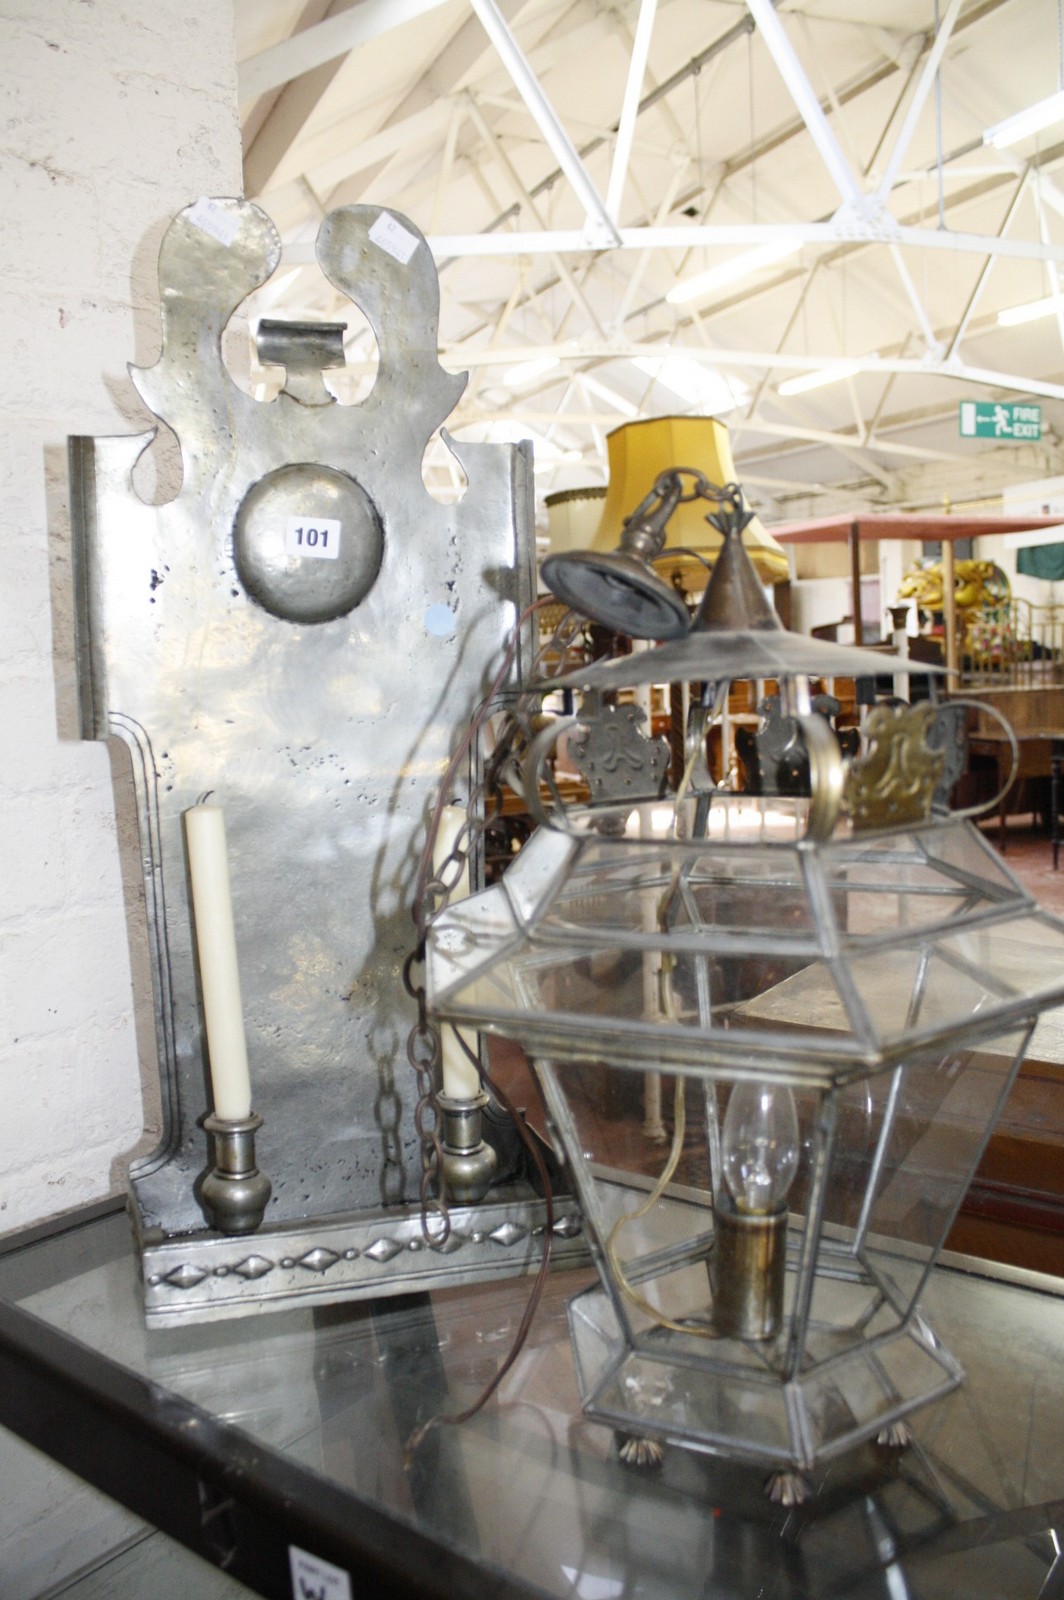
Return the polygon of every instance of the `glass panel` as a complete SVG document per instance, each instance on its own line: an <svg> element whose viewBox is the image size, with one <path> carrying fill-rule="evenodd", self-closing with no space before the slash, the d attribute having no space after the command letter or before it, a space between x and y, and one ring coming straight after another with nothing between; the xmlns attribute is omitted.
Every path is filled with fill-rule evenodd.
<svg viewBox="0 0 1064 1600"><path fill-rule="evenodd" d="M597 1054L628 1066L702 1068L718 1074L728 1061L749 1063L751 1050L765 1050L765 1076L793 1073L813 1083L831 1076L836 1067L821 1067L809 1054L811 1047L833 1060L853 1050L852 1031L844 1001L828 968L810 965L804 956L734 950L709 957L677 950L663 986L658 954L608 944L596 950L573 945L543 947L529 943L504 962L452 992L441 1009L447 1017L476 1019L520 1040L532 1054Z"/></svg>
<svg viewBox="0 0 1064 1600"><path fill-rule="evenodd" d="M635 933L657 934L663 925L669 930L730 928L755 934L766 931L773 938L813 937L814 925L797 852L779 845L735 846L715 849L677 842L595 841L584 846L578 864L538 924L544 933L625 929Z"/></svg>
<svg viewBox="0 0 1064 1600"><path fill-rule="evenodd" d="M1013 1078L1024 1035L1013 1031L972 1050L951 1050L931 1058L918 1059L897 1072L892 1119L884 1120L892 1108L880 1079L867 1087L882 1144L878 1173L873 1171L868 1154L841 1167L855 1196L864 1181L871 1184L867 1224L869 1235L908 1241L930 1250L938 1246L970 1181L999 1108Z"/></svg>
<svg viewBox="0 0 1064 1600"><path fill-rule="evenodd" d="M897 946L853 959L851 977L878 1040L887 1046L945 1031L968 1030L974 1019L992 1016L1006 1007L1033 1016L1038 1008L1057 1001L1064 989L1064 931L1034 916L981 928L970 928L928 944Z"/></svg>
<svg viewBox="0 0 1064 1600"><path fill-rule="evenodd" d="M818 855L836 908L840 931L856 945L878 935L945 924L954 919L991 910L1014 898L1019 905L1026 897L975 831L966 824L937 823L917 832L863 840L859 837L827 847Z"/></svg>
<svg viewBox="0 0 1064 1600"><path fill-rule="evenodd" d="M1064 927L1039 914L1029 914L984 927L959 931L943 941L942 956L966 974L973 971L984 975L988 992L1043 1000L1047 997L1058 998L1064 983Z"/></svg>
<svg viewBox="0 0 1064 1600"><path fill-rule="evenodd" d="M1003 898L1003 888L947 867L929 856L916 840L902 838L874 848L833 855L827 863L826 880L833 895L840 931L849 942L859 945L878 936L945 924L962 916L995 908Z"/></svg>
<svg viewBox="0 0 1064 1600"><path fill-rule="evenodd" d="M918 835L919 845L942 870L956 872L980 881L988 895L1027 897L1022 887L1009 871L1007 865L1001 856L972 824L962 821L939 821Z"/></svg>
<svg viewBox="0 0 1064 1600"><path fill-rule="evenodd" d="M958 1371L957 1365L949 1353L939 1348L935 1352L911 1336L886 1343L877 1353L877 1359L885 1380L898 1401L908 1401L952 1386Z"/></svg>
<svg viewBox="0 0 1064 1600"><path fill-rule="evenodd" d="M826 1369L803 1378L798 1388L814 1448L844 1449L848 1439L862 1431L866 1434L895 1414L900 1404L953 1387L957 1379L955 1363L947 1355L933 1356L912 1333L902 1333L874 1349L859 1350Z"/></svg>
<svg viewBox="0 0 1064 1600"><path fill-rule="evenodd" d="M641 1421L650 1430L661 1428L681 1433L694 1443L769 1462L787 1460L792 1448L783 1388L738 1377L665 1364L634 1352L592 1398L588 1408L591 1414L620 1419L635 1429Z"/></svg>

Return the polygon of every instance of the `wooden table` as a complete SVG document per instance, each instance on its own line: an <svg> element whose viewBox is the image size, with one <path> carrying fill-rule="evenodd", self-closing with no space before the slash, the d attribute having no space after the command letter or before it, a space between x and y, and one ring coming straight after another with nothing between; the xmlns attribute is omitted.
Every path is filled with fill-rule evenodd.
<svg viewBox="0 0 1064 1600"><path fill-rule="evenodd" d="M1053 869L1057 869L1060 843L1059 826L1059 783L1062 759L1064 755L1064 731L1050 729L1036 729L1017 732L1015 736L1018 752L1015 780L1033 777L1049 777L1052 855ZM1004 731L978 731L969 736L969 754L988 756L994 760L998 791L1003 787L1012 764L1012 752L1010 740ZM1003 793L999 803L999 847L1004 854L1006 847L1006 812L1008 793Z"/></svg>

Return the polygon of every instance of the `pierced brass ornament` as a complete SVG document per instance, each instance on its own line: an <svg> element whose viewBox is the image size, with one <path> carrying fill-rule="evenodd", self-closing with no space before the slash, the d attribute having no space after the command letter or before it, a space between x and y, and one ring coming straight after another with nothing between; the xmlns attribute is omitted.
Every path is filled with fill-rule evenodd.
<svg viewBox="0 0 1064 1600"><path fill-rule="evenodd" d="M928 739L935 721L935 706L929 702L910 707L878 706L870 713L865 728L868 751L848 769L842 807L851 818L857 832L929 820L935 788L945 764L945 750L932 750Z"/></svg>

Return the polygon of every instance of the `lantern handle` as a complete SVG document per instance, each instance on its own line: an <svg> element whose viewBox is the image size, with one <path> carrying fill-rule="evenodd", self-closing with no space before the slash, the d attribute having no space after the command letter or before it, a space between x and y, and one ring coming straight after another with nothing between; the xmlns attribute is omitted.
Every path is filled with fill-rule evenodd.
<svg viewBox="0 0 1064 1600"><path fill-rule="evenodd" d="M1009 743L1011 754L1011 764L1008 777L990 800L964 808L948 811L949 817L957 819L967 819L987 814L1001 804L1017 776L1020 756L1018 740L1010 723L998 708L989 703L965 697L956 697L951 695L946 704L953 706L961 706L990 714L1001 726Z"/></svg>
<svg viewBox="0 0 1064 1600"><path fill-rule="evenodd" d="M804 838L817 843L825 842L833 833L842 808L846 770L838 740L826 719L817 713L800 711L795 718L802 733L809 762L811 801Z"/></svg>
<svg viewBox="0 0 1064 1600"><path fill-rule="evenodd" d="M566 814L565 807L550 770L546 765L547 759L562 736L582 724L580 718L572 716L554 719L537 733L529 745L526 759L522 766L522 790L527 809L537 824L578 837L583 835L563 820ZM547 789L557 804L557 810L544 805L541 793L541 785Z"/></svg>

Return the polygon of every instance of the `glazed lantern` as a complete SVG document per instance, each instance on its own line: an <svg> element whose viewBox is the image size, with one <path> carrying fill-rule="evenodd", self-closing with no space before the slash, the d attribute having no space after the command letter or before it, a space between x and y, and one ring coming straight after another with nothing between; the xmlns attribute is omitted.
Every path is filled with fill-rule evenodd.
<svg viewBox="0 0 1064 1600"><path fill-rule="evenodd" d="M525 793L543 821L500 883L441 914L430 934L430 1002L439 1017L518 1039L534 1062L594 1244L600 1282L571 1301L570 1318L578 1377L587 1414L639 1440L675 1443L766 1467L775 1494L800 1498L805 1470L866 1440L901 1443L905 1415L957 1386L963 1372L920 1314L920 1297L1044 1007L1064 1000L1064 925L1039 909L971 823L931 806L943 767L942 716L936 705L877 708L866 723L864 754L844 768L830 724L809 711L809 679L876 674L883 658L787 633L768 609L741 545L742 503L734 490L718 515L725 542L692 632L661 647L568 674L598 717L610 691L679 680L700 683L708 716L733 679L772 679L808 750L811 794L757 800L697 781L702 733L689 742L688 793L554 814L539 806L548 734L532 750ZM666 1139L656 1144L643 1129L642 1094L649 1075L662 1075Z"/></svg>

